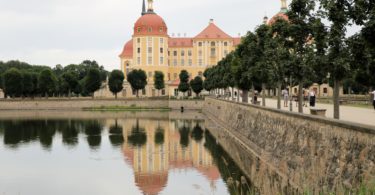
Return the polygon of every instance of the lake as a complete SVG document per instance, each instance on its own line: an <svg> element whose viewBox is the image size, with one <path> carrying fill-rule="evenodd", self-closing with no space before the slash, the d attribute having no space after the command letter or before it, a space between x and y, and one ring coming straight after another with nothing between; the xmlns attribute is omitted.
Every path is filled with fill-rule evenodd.
<svg viewBox="0 0 375 195"><path fill-rule="evenodd" d="M184 113L174 112L85 112L77 111L69 112L47 111L12 112L1 113L0 120L0 194L13 195L86 194L95 195L112 194L151 194L173 195L218 194L258 194L256 188L252 187L248 179L205 126L205 121L202 114L193 112Z"/></svg>

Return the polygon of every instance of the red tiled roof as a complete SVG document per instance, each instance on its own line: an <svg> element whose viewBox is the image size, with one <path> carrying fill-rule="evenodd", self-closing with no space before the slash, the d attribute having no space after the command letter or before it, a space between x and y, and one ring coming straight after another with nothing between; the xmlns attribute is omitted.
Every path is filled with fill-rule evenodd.
<svg viewBox="0 0 375 195"><path fill-rule="evenodd" d="M284 13L282 12L280 12L274 16L269 20L268 25L273 25L271 24L275 23L278 18L285 19L283 20L289 21L289 20L288 16Z"/></svg>
<svg viewBox="0 0 375 195"><path fill-rule="evenodd" d="M163 35L167 36L167 26L163 19L159 16L156 14L145 14L138 19L134 26L134 35Z"/></svg>
<svg viewBox="0 0 375 195"><path fill-rule="evenodd" d="M210 24L200 33L195 37L193 38L198 39L231 39L232 37L227 34L223 31L217 26L212 22L210 22Z"/></svg>
<svg viewBox="0 0 375 195"><path fill-rule="evenodd" d="M192 38L170 38L169 41L169 47L193 47L193 42Z"/></svg>
<svg viewBox="0 0 375 195"><path fill-rule="evenodd" d="M133 40L131 40L127 42L124 47L122 53L118 56L124 58L128 57L129 58L133 57Z"/></svg>

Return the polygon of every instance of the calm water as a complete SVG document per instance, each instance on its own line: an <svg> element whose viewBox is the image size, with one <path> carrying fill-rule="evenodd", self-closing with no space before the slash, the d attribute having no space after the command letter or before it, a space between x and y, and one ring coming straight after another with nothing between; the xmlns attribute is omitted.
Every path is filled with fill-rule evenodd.
<svg viewBox="0 0 375 195"><path fill-rule="evenodd" d="M17 114L0 120L0 195L17 195L82 194L99 195L132 194L185 194L189 195L202 194L243 194L255 191L228 154L223 149L205 127L205 121L194 115L185 114L180 117L173 113L160 113L156 112L143 114L137 113L119 113L115 114L95 113L80 114L68 113L35 113L23 115Z"/></svg>

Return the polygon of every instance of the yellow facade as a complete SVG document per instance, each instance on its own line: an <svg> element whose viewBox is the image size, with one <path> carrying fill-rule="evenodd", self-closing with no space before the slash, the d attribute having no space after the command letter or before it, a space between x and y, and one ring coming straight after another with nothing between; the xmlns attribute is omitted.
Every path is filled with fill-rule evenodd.
<svg viewBox="0 0 375 195"><path fill-rule="evenodd" d="M216 26L213 20L211 19L208 26L198 35L190 38L172 37L167 34L167 27L163 19L153 12L152 1L149 1L149 8L148 12L142 12L142 15L134 25L134 33L131 40L125 46L120 58L121 62L121 69L126 76L130 71L137 69L141 69L146 72L148 79L148 84L141 96L157 96L158 94L153 86L153 77L155 71L160 71L164 73L164 79L166 83L165 93L160 95L167 95L174 96L174 89L178 86L179 80L179 75L182 70L186 70L189 74L191 80L197 76L202 76L206 68L214 66L228 54L236 48L240 41L240 37L231 37ZM127 84L122 95L124 97L134 97L135 95L129 85Z"/></svg>

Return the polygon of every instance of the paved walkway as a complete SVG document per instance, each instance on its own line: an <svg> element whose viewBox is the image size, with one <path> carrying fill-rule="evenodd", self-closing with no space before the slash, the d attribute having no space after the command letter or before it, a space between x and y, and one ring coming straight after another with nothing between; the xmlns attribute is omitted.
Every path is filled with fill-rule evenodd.
<svg viewBox="0 0 375 195"><path fill-rule="evenodd" d="M373 109L364 108L360 108L348 106L340 106L340 120L359 123L369 125L375 126L375 110ZM320 104L318 102L315 108L318 108L327 109L326 116L326 117L331 118L333 118L333 105L331 104ZM277 100L273 99L266 99L266 106L268 107L277 108ZM310 107L304 107L304 113L306 114L310 114ZM298 112L298 107L296 107L296 104L293 100L293 112ZM282 110L288 110L289 112L289 107L283 107L283 99L281 103L282 107ZM257 99L261 101L261 97ZM289 106L289 102L288 105Z"/></svg>

